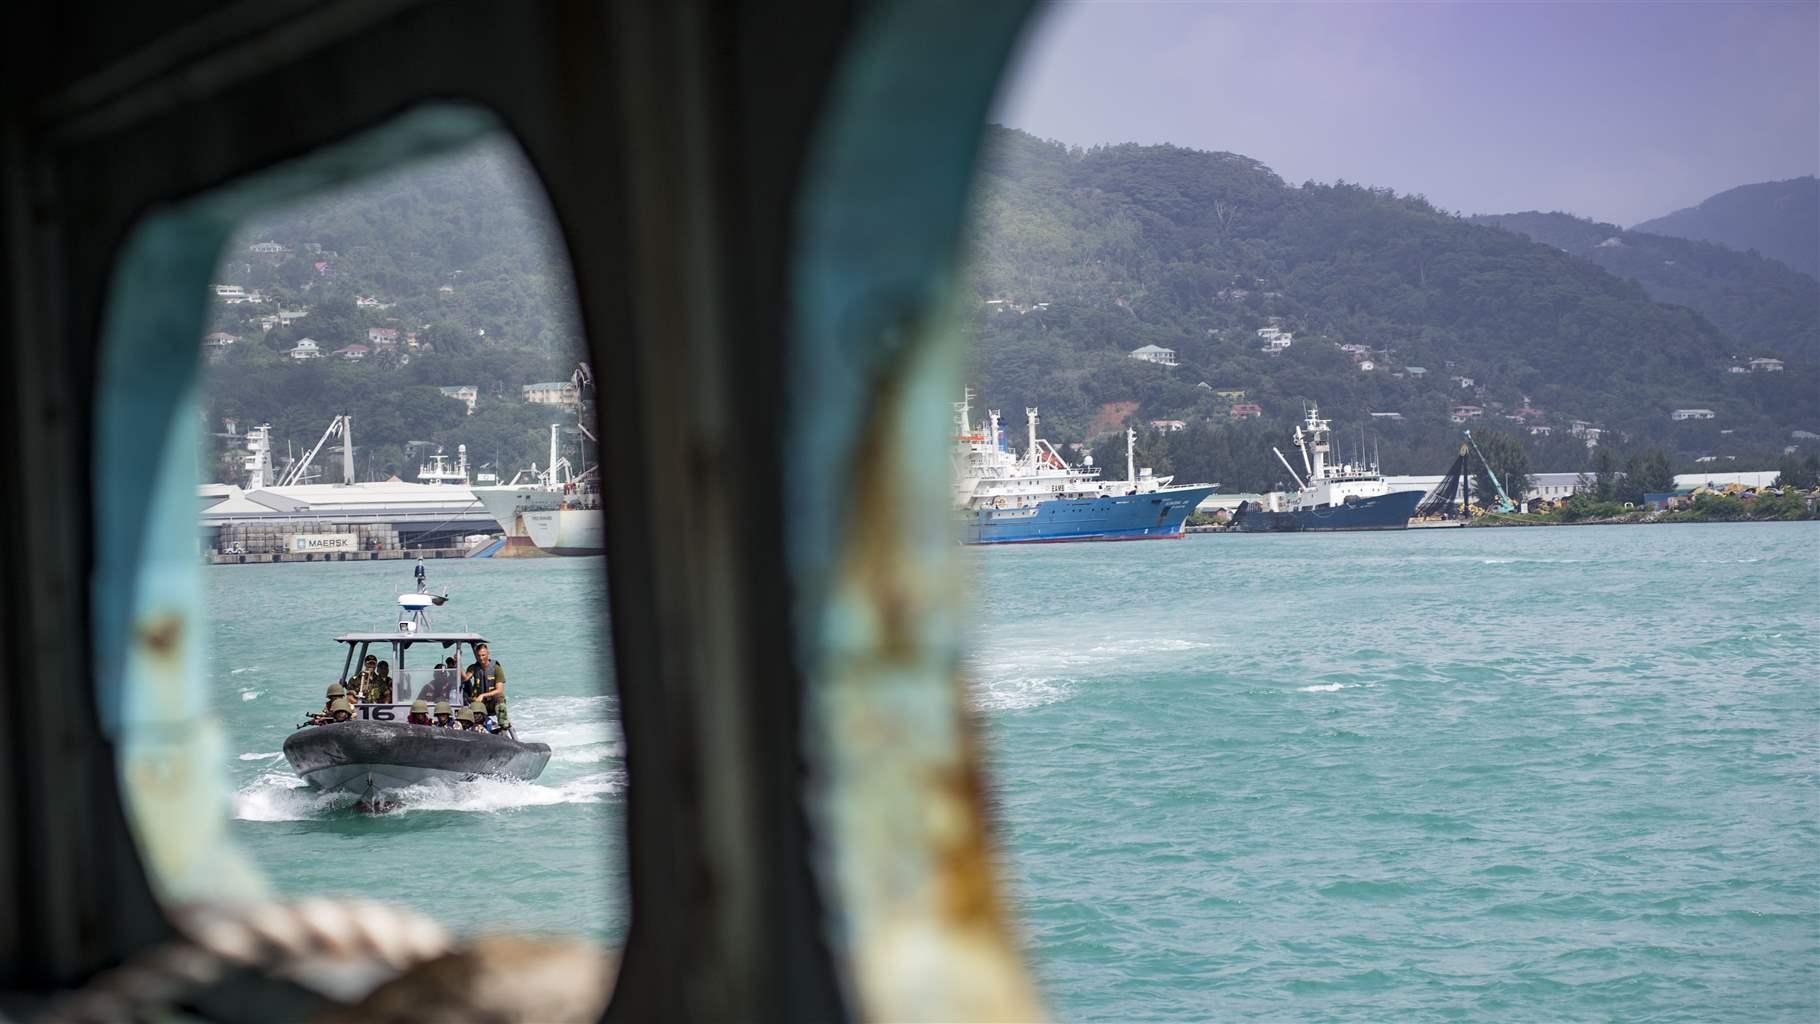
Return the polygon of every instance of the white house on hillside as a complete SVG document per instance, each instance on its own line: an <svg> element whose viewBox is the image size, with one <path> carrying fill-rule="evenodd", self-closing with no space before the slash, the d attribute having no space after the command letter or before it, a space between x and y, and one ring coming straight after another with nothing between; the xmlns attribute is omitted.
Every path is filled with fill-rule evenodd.
<svg viewBox="0 0 1820 1024"><path fill-rule="evenodd" d="M1129 353L1130 358L1165 366L1177 366L1176 352L1172 349L1154 345L1145 345Z"/></svg>
<svg viewBox="0 0 1820 1024"><path fill-rule="evenodd" d="M1684 408L1671 411L1671 420L1675 421L1698 420L1713 420L1716 415L1713 410L1701 408Z"/></svg>
<svg viewBox="0 0 1820 1024"><path fill-rule="evenodd" d="M322 358L320 347L315 340L308 338L302 338L288 353L291 358L297 361Z"/></svg>
<svg viewBox="0 0 1820 1024"><path fill-rule="evenodd" d="M1784 365L1782 360L1774 358L1752 358L1749 363L1751 372L1780 372L1784 370Z"/></svg>

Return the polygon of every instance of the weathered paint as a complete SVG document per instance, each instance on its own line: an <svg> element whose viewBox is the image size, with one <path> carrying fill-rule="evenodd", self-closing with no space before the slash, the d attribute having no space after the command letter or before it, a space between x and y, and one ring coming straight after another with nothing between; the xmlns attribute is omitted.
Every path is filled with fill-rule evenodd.
<svg viewBox="0 0 1820 1024"><path fill-rule="evenodd" d="M799 496L790 551L796 589L805 608L799 640L809 677L810 759L818 787L811 806L826 858L820 870L836 916L830 931L860 1013L877 1020L1031 1020L1043 1016L998 891L962 668L961 636L966 595L949 507L948 401L959 388L960 320L947 309L980 128L1026 7L1019 3L978 6L944 1L881 6L848 55L826 114L799 221L804 241L794 287L799 320L791 364L795 393L791 492Z"/></svg>

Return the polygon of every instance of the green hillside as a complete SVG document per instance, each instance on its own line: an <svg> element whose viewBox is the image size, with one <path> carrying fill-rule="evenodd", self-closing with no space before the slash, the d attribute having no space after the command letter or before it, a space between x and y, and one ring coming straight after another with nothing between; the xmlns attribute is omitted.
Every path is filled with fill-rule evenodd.
<svg viewBox="0 0 1820 1024"><path fill-rule="evenodd" d="M1776 260L1711 243L1631 231L1561 213L1531 212L1473 217L1472 222L1506 229L1595 263L1614 274L1637 281L1656 301L1687 306L1704 315L1739 344L1741 354L1799 359L1810 364L1820 360L1820 283Z"/></svg>
<svg viewBox="0 0 1820 1024"><path fill-rule="evenodd" d="M1714 242L1742 252L1755 250L1812 277L1820 278L1820 179L1811 176L1742 186L1718 194L1697 205L1634 226L1634 231Z"/></svg>
<svg viewBox="0 0 1820 1024"><path fill-rule="evenodd" d="M975 376L986 404L1011 409L1040 404L1052 439L1077 442L1105 426L1106 403L1136 402L1136 420L1182 419L1190 429L1153 442L1167 447L1174 471L1246 488L1275 480L1265 436L1278 443L1309 401L1347 428L1373 422L1389 472L1441 472L1459 435L1449 412L1459 402L1482 407L1479 429L1521 433L1537 468L1575 470L1585 461L1585 444L1568 436L1576 419L1604 428L1606 440L1631 447L1660 445L1685 457L1733 454L1770 465L1793 429L1820 429L1812 363L1790 360L1786 373L1728 374L1742 344L1693 310L1654 302L1644 288L1555 248L1444 213L1420 198L1348 184L1290 186L1253 159L1168 146L1114 146L1082 151L1003 129L993 130L979 180L972 277L977 300ZM1245 391L1264 411L1264 420L1229 424L1230 402L1199 383ZM1148 343L1175 350L1180 365L1169 369L1129 358L1128 352ZM1266 354L1257 332L1272 325L1295 335L1287 350ZM1683 407L1711 408L1714 420L1675 424L1668 414ZM1188 448L1231 449L1236 458L1207 465ZM1373 369L1365 370L1341 345L1365 346ZM1401 421L1371 420L1371 412L1400 414ZM1522 425L1505 418L1529 408Z"/></svg>
<svg viewBox="0 0 1820 1024"><path fill-rule="evenodd" d="M287 444L307 449L337 413L353 413L361 476L412 478L425 455L466 443L473 464L497 470L503 478L548 459L549 425L573 420L569 413L523 401L522 384L568 379L584 349L566 257L535 177L515 147L501 141L452 157L421 163L251 222L227 245L216 281L261 292L264 302L211 305L211 329L239 337L210 368L203 399L212 431L230 417L242 428L270 421L281 463ZM232 438L213 437L204 476L237 480ZM372 327L396 330L400 341L349 363L333 353L366 339ZM473 414L438 390L444 386L475 386L480 393ZM325 357L300 363L286 355L305 337L317 342ZM258 321L282 310L304 310L307 317L267 330ZM283 253L254 252L259 243L277 243Z"/></svg>

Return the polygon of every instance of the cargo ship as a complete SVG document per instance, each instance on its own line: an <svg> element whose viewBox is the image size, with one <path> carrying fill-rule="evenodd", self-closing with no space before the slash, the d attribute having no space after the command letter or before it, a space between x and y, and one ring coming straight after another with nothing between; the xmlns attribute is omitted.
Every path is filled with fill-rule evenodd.
<svg viewBox="0 0 1820 1024"><path fill-rule="evenodd" d="M1425 492L1418 490L1392 490L1375 461L1366 464L1362 453L1358 464L1329 461L1331 424L1311 405L1304 423L1297 427L1292 438L1299 451L1305 477L1299 474L1279 449L1272 449L1300 490L1293 496L1270 496L1266 503L1242 503L1233 515L1232 528L1244 532L1361 531L1405 529Z"/></svg>
<svg viewBox="0 0 1820 1024"><path fill-rule="evenodd" d="M973 545L1182 538L1186 519L1217 486L1210 484L1174 485L1172 479L1135 466L1135 432L1126 430L1126 479L1104 481L1089 455L1080 467L1070 466L1051 444L1037 435L1038 409L1027 407L1028 445L1021 456L1009 447L995 409L977 429L971 420L972 393L955 405L957 431L953 451L954 484L953 505L962 543Z"/></svg>

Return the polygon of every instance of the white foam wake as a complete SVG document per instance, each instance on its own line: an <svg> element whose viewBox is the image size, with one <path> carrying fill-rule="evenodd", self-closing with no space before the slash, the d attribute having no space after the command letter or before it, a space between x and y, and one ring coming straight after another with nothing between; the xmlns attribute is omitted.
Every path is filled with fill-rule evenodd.
<svg viewBox="0 0 1820 1024"><path fill-rule="evenodd" d="M482 778L465 782L428 782L392 792L387 796L399 806L391 813L434 812L496 813L541 806L600 803L617 797L626 789L624 769L611 769L550 786L529 782ZM342 810L356 802L354 794L324 793L309 787L304 781L286 773L265 772L241 788L234 796L234 816L241 820L267 822L311 820Z"/></svg>

